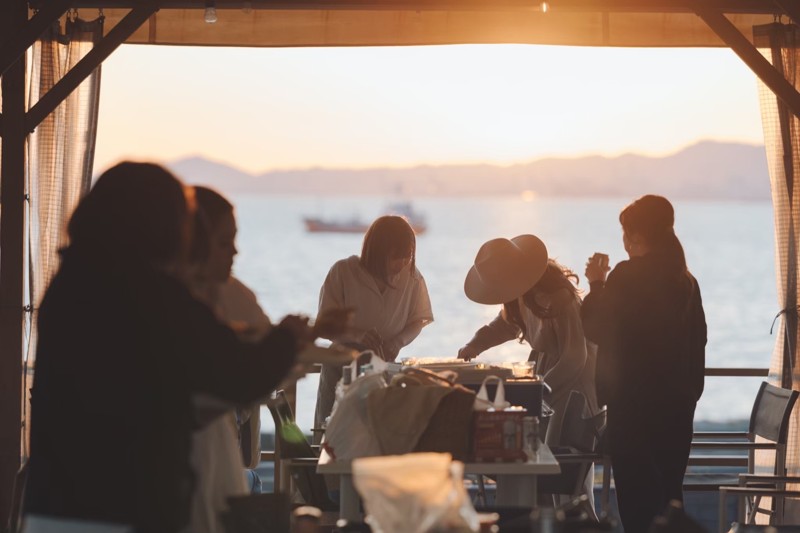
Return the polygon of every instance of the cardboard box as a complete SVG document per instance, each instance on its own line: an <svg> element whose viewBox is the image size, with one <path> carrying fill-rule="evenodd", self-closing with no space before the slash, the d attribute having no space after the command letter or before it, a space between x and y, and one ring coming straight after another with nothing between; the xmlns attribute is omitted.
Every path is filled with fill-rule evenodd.
<svg viewBox="0 0 800 533"><path fill-rule="evenodd" d="M477 462L523 462L527 460L527 456L523 449L523 432L522 425L523 417L528 415L525 410L516 409L505 411L477 411L473 414L472 453L473 460Z"/></svg>

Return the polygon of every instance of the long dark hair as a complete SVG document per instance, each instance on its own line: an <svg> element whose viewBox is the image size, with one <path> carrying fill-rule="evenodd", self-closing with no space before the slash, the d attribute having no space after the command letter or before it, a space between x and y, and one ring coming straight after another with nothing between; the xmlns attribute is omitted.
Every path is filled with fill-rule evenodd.
<svg viewBox="0 0 800 533"><path fill-rule="evenodd" d="M138 264L145 263L155 266L165 266L187 252L194 207L193 196L174 175L161 166L149 163L123 162L109 169L100 176L94 186L78 205L68 224L71 250L95 259L115 261L121 264Z"/></svg>
<svg viewBox="0 0 800 533"><path fill-rule="evenodd" d="M627 236L638 235L643 239L650 250L664 254L670 261L666 264L681 273L688 273L684 250L674 231L674 210L672 205L665 197L654 195L646 195L633 202L623 209L619 216L619 220Z"/></svg>
<svg viewBox="0 0 800 533"><path fill-rule="evenodd" d="M387 215L376 219L367 230L364 237L360 259L360 264L371 274L378 279L388 284L388 276L386 270L387 262L394 254L411 252L411 265L412 273L415 268L416 238L413 229L403 216Z"/></svg>
<svg viewBox="0 0 800 533"><path fill-rule="evenodd" d="M579 292L577 287L578 277L573 271L554 260L549 258L545 272L537 283L522 296L523 303L533 314L542 319L555 318L560 314L564 306L560 304L552 306L542 306L536 299L537 294L545 294L550 295L565 288L572 296L577 297ZM517 300L503 304L506 319L516 325L521 331L519 339L523 340L525 328L524 321Z"/></svg>

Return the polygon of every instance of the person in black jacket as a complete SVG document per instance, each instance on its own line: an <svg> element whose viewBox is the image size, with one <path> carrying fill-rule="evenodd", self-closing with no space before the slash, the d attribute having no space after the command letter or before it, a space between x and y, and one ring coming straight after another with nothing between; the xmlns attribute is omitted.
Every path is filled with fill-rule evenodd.
<svg viewBox="0 0 800 533"><path fill-rule="evenodd" d="M24 513L132 525L138 533L168 533L182 531L188 522L193 476L189 465L190 435L198 425L192 403L193 394L203 393L244 405L268 394L295 365L296 354L315 336L304 317L288 316L257 344L242 343L231 329L218 321L208 307L193 298L181 279L186 269L194 206L192 192L166 170L153 164L123 163L105 172L74 212L68 227L70 244L62 253L62 263L39 308L38 343L31 406L31 445ZM327 322L334 330L342 324Z"/></svg>
<svg viewBox="0 0 800 533"><path fill-rule="evenodd" d="M619 263L608 275L607 256L596 254L588 261L585 274L590 284L590 291L580 309L586 337L598 344L596 379L598 401L608 406L608 439L621 519L626 533L645 533L656 516L665 510L670 500L682 500L682 485L691 443L695 406L703 391L706 335L706 325L699 285L687 268L683 249L674 231L674 209L666 198L649 194L628 205L620 214L624 246L631 259Z"/></svg>

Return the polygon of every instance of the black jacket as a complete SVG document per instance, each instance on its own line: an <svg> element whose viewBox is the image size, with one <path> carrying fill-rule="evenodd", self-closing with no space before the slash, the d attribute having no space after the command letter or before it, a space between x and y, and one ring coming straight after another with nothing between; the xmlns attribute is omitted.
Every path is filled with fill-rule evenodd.
<svg viewBox="0 0 800 533"><path fill-rule="evenodd" d="M66 250L61 268L46 293L38 316L39 336L31 404L31 453L24 511L30 513L131 524L140 532L169 533L186 526L193 483L189 464L190 436L196 427L191 400L193 393L207 393L235 403L252 402L269 393L287 373L295 359L296 341L290 333L278 327L259 344L245 345L202 304L192 298L184 286L171 277L143 265L121 265L85 257L76 250Z"/></svg>
<svg viewBox="0 0 800 533"><path fill-rule="evenodd" d="M705 359L706 325L699 285L690 274L671 267L667 256L654 252L619 263L609 275L605 285L594 282L580 309L586 337L598 344L596 380L599 403L609 405L609 417L613 410L644 414L649 410L667 405L694 405L703 392Z"/></svg>

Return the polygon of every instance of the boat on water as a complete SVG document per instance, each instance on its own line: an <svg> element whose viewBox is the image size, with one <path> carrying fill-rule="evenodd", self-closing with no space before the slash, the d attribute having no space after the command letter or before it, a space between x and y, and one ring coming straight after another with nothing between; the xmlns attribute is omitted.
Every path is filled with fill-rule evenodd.
<svg viewBox="0 0 800 533"><path fill-rule="evenodd" d="M329 233L356 233L363 234L369 227L371 223L363 220L357 217L353 217L346 219L325 219L318 217L305 217L303 219L307 232L318 233L328 232ZM424 215L414 210L410 202L401 202L392 204L385 210L384 215L395 215L404 217L409 223L417 234L422 234L428 229Z"/></svg>

